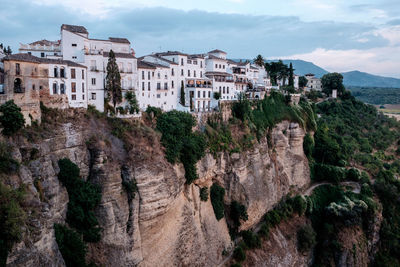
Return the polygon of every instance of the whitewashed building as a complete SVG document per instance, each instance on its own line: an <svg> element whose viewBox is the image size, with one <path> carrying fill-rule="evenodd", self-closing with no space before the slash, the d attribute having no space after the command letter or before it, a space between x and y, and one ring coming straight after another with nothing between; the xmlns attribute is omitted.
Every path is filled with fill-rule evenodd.
<svg viewBox="0 0 400 267"><path fill-rule="evenodd" d="M314 90L318 91L322 91L322 84L321 79L315 77L315 75L311 73L305 75L306 79L308 80L307 85L305 89L306 89L306 91Z"/></svg>
<svg viewBox="0 0 400 267"><path fill-rule="evenodd" d="M53 41L51 41L43 39L43 40L36 41L28 44L22 44L20 43L19 53L26 53L37 57L44 58L62 58L61 52L61 48L60 44L61 40Z"/></svg>

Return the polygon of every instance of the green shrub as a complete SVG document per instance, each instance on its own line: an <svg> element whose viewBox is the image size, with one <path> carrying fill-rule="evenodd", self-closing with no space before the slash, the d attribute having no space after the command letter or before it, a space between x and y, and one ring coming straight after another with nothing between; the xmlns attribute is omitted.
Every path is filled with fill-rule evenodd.
<svg viewBox="0 0 400 267"><path fill-rule="evenodd" d="M87 267L85 260L87 250L85 245L81 237L78 233L73 230L68 228L65 226L59 224L55 224L54 227L56 240L60 251L67 267Z"/></svg>
<svg viewBox="0 0 400 267"><path fill-rule="evenodd" d="M216 218L218 221L224 217L224 199L225 189L217 184L218 183L214 183L211 187L210 191L210 195L211 201Z"/></svg>
<svg viewBox="0 0 400 267"><path fill-rule="evenodd" d="M239 263L234 263L230 266L233 267L241 267L243 266Z"/></svg>
<svg viewBox="0 0 400 267"><path fill-rule="evenodd" d="M269 228L268 224L264 222L264 224L263 222L258 233L261 237L268 238L269 236Z"/></svg>
<svg viewBox="0 0 400 267"><path fill-rule="evenodd" d="M2 105L0 107L0 124L1 124L3 128L2 133L6 136L10 136L14 134L19 130L24 127L25 121L25 120L22 113L21 114L21 109L15 104L13 100L9 100Z"/></svg>
<svg viewBox="0 0 400 267"><path fill-rule="evenodd" d="M297 234L298 244L299 250L303 252L308 251L316 244L316 234L313 228L309 225L306 225L304 226L298 230Z"/></svg>
<svg viewBox="0 0 400 267"><path fill-rule="evenodd" d="M310 134L308 133L307 133L304 138L303 143L303 149L305 154L309 159L312 155L312 154L314 147L314 140Z"/></svg>
<svg viewBox="0 0 400 267"><path fill-rule="evenodd" d="M297 212L300 216L304 214L307 208L307 203L304 197L297 195L299 196L295 196L292 200L291 198L290 203L293 209L293 211Z"/></svg>
<svg viewBox="0 0 400 267"><path fill-rule="evenodd" d="M249 230L244 230L246 231L242 231L241 234L243 238L243 240L246 245L249 249L259 248L261 246L261 242L260 238L251 231Z"/></svg>
<svg viewBox="0 0 400 267"><path fill-rule="evenodd" d="M192 183L197 177L196 163L205 153L206 143L203 135L199 133L193 133L192 130L196 123L195 118L190 113L182 112L174 110L174 111L167 112L160 115L157 120L157 125L156 129L162 133L161 141L166 150L166 157L169 162L174 163L178 160L183 163L185 170L185 175L187 184Z"/></svg>
<svg viewBox="0 0 400 267"><path fill-rule="evenodd" d="M21 241L23 231L23 227L25 226L27 216L22 208L22 205L24 201L25 192L24 188L20 187L19 189L15 190L12 189L0 182L0 266L6 266L7 255L11 250L14 244Z"/></svg>
<svg viewBox="0 0 400 267"><path fill-rule="evenodd" d="M137 185L135 180L128 180L130 181L123 180L122 183L123 188L124 188L128 195L128 198L131 199L135 198L135 194L138 190Z"/></svg>
<svg viewBox="0 0 400 267"><path fill-rule="evenodd" d="M208 199L208 187L204 187L200 188L200 198L202 202L203 200L205 203Z"/></svg>
<svg viewBox="0 0 400 267"><path fill-rule="evenodd" d="M101 191L99 187L87 181L82 180L80 177L80 171L77 165L72 162L69 159L65 158L58 161L60 171L58 175L59 179L66 188L68 192L69 198L67 217L67 222L80 233L83 234L83 239L88 242L98 242L100 239L100 228L97 219L94 214L94 210L101 200Z"/></svg>
<svg viewBox="0 0 400 267"><path fill-rule="evenodd" d="M4 142L0 142L0 173L2 173L9 174L14 173L18 170L19 166L19 163L12 158L11 153L11 146Z"/></svg>
<svg viewBox="0 0 400 267"><path fill-rule="evenodd" d="M240 119L241 121L245 121L245 120L250 118L251 114L251 107L250 102L249 102L244 94L240 94L239 97L238 101L233 104L232 109L232 113L233 117Z"/></svg>
<svg viewBox="0 0 400 267"><path fill-rule="evenodd" d="M162 113L162 112L161 108L154 107L152 106L148 106L146 110L146 113L149 119L158 118Z"/></svg>
<svg viewBox="0 0 400 267"><path fill-rule="evenodd" d="M239 262L241 262L245 260L246 259L246 255L245 252L242 247L239 246L234 249L233 254L234 259L238 261Z"/></svg>
<svg viewBox="0 0 400 267"><path fill-rule="evenodd" d="M234 223L234 225L237 229L240 225L240 220L247 221L248 219L248 215L246 209L246 207L240 203L236 201L234 201L231 203L230 210L230 216Z"/></svg>
<svg viewBox="0 0 400 267"><path fill-rule="evenodd" d="M336 167L336 166L317 163L318 164L314 164L312 169L314 181L328 181L337 184L344 180L345 180L347 172L346 169L340 167Z"/></svg>

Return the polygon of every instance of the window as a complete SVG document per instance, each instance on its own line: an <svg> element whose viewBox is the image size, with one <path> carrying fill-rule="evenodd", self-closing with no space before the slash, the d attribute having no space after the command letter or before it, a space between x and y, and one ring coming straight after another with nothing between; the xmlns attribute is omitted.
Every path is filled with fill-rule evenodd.
<svg viewBox="0 0 400 267"><path fill-rule="evenodd" d="M208 91L208 98L211 98L211 91Z"/></svg>
<svg viewBox="0 0 400 267"><path fill-rule="evenodd" d="M196 97L200 98L200 92L199 90L197 95L199 95Z"/></svg>
<svg viewBox="0 0 400 267"><path fill-rule="evenodd" d="M71 84L71 92L74 93L76 92L76 84L77 83L73 82Z"/></svg>
<svg viewBox="0 0 400 267"><path fill-rule="evenodd" d="M185 70L181 69L181 76L184 76L184 71Z"/></svg>
<svg viewBox="0 0 400 267"><path fill-rule="evenodd" d="M153 78L155 76L155 72L153 70L152 75Z"/></svg>
<svg viewBox="0 0 400 267"><path fill-rule="evenodd" d="M161 84L159 83L157 83L157 90L160 90L161 88Z"/></svg>
<svg viewBox="0 0 400 267"><path fill-rule="evenodd" d="M161 95L159 94L157 94L157 98L160 98Z"/></svg>
<svg viewBox="0 0 400 267"><path fill-rule="evenodd" d="M43 58L45 57L45 53L43 51L41 54L42 59Z"/></svg>
<svg viewBox="0 0 400 267"><path fill-rule="evenodd" d="M174 76L174 69L172 67L171 72L171 76Z"/></svg>
<svg viewBox="0 0 400 267"><path fill-rule="evenodd" d="M73 42L72 47L77 47L77 44L74 44Z"/></svg>
<svg viewBox="0 0 400 267"><path fill-rule="evenodd" d="M203 98L207 97L206 96L206 92L204 91L203 91Z"/></svg>
<svg viewBox="0 0 400 267"><path fill-rule="evenodd" d="M16 63L16 75L20 75L20 64L18 63Z"/></svg>
<svg viewBox="0 0 400 267"><path fill-rule="evenodd" d="M219 64L219 68L221 68L221 64Z"/></svg>
<svg viewBox="0 0 400 267"><path fill-rule="evenodd" d="M223 69L225 69L225 65L223 65Z"/></svg>
<svg viewBox="0 0 400 267"><path fill-rule="evenodd" d="M174 81L171 81L171 88L174 88Z"/></svg>
<svg viewBox="0 0 400 267"><path fill-rule="evenodd" d="M54 67L54 77L58 77L58 71L57 67Z"/></svg>
<svg viewBox="0 0 400 267"><path fill-rule="evenodd" d="M150 80L150 70L148 73L148 80Z"/></svg>
<svg viewBox="0 0 400 267"><path fill-rule="evenodd" d="M60 76L61 78L65 78L65 70L66 69L62 68L60 70Z"/></svg>
<svg viewBox="0 0 400 267"><path fill-rule="evenodd" d="M57 56L58 54L59 53L54 53L54 56Z"/></svg>
<svg viewBox="0 0 400 267"><path fill-rule="evenodd" d="M196 76L196 71L194 69L193 74L195 78Z"/></svg>
<svg viewBox="0 0 400 267"><path fill-rule="evenodd" d="M151 89L151 84L152 83L148 82L148 91L152 90Z"/></svg>
<svg viewBox="0 0 400 267"><path fill-rule="evenodd" d="M75 79L76 77L75 69L73 67L71 70L71 79Z"/></svg>
<svg viewBox="0 0 400 267"><path fill-rule="evenodd" d="M84 79L84 70L82 68L82 79Z"/></svg>
<svg viewBox="0 0 400 267"><path fill-rule="evenodd" d="M91 98L92 100L96 100L96 93L91 93Z"/></svg>
<svg viewBox="0 0 400 267"><path fill-rule="evenodd" d="M145 73L146 72L142 71L142 80L146 79L145 78Z"/></svg>
<svg viewBox="0 0 400 267"><path fill-rule="evenodd" d="M82 83L82 93L86 92L85 91L84 83Z"/></svg>
<svg viewBox="0 0 400 267"><path fill-rule="evenodd" d="M82 100L86 99L85 98L85 95L82 95Z"/></svg>
<svg viewBox="0 0 400 267"><path fill-rule="evenodd" d="M53 94L57 94L57 83L53 83Z"/></svg>
<svg viewBox="0 0 400 267"><path fill-rule="evenodd" d="M200 62L200 66L202 69L203 65L202 61L200 61Z"/></svg>
<svg viewBox="0 0 400 267"><path fill-rule="evenodd" d="M168 89L168 85L165 81L164 85L164 89L167 90Z"/></svg>
<svg viewBox="0 0 400 267"><path fill-rule="evenodd" d="M29 52L27 53L30 55L33 53Z"/></svg>
<svg viewBox="0 0 400 267"><path fill-rule="evenodd" d="M158 79L160 79L161 76L159 71L157 74Z"/></svg>
<svg viewBox="0 0 400 267"><path fill-rule="evenodd" d="M35 84L32 85L32 90L35 90Z"/></svg>
<svg viewBox="0 0 400 267"><path fill-rule="evenodd" d="M94 85L96 85L96 78L92 78L91 80L91 84Z"/></svg>
<svg viewBox="0 0 400 267"><path fill-rule="evenodd" d="M142 91L146 90L145 89L145 82L142 82Z"/></svg>
<svg viewBox="0 0 400 267"><path fill-rule="evenodd" d="M76 100L76 95L74 94L71 95L72 99L72 100Z"/></svg>
<svg viewBox="0 0 400 267"><path fill-rule="evenodd" d="M190 70L188 70L188 77L190 77Z"/></svg>
<svg viewBox="0 0 400 267"><path fill-rule="evenodd" d="M225 87L223 87L223 94L225 94Z"/></svg>
<svg viewBox="0 0 400 267"><path fill-rule="evenodd" d="M200 76L202 79L203 75L202 70L200 73Z"/></svg>
<svg viewBox="0 0 400 267"><path fill-rule="evenodd" d="M72 56L72 59L77 59L77 57L76 56Z"/></svg>
<svg viewBox="0 0 400 267"><path fill-rule="evenodd" d="M65 94L65 86L62 82L60 85L60 94Z"/></svg>
<svg viewBox="0 0 400 267"><path fill-rule="evenodd" d="M215 68L218 68L218 64L215 64Z"/></svg>
<svg viewBox="0 0 400 267"><path fill-rule="evenodd" d="M183 66L184 65L184 61L182 57L181 59L181 65Z"/></svg>
<svg viewBox="0 0 400 267"><path fill-rule="evenodd" d="M227 87L227 94L229 94L229 87Z"/></svg>

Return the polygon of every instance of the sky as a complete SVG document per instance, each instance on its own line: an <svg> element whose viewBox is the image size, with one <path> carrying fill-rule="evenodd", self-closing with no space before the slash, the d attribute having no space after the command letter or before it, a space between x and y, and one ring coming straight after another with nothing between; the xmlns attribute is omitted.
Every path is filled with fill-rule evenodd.
<svg viewBox="0 0 400 267"><path fill-rule="evenodd" d="M187 53L203 53L216 48L226 51L229 58L255 58L259 53L268 59L299 59L310 61L327 70L341 72L357 70L379 75L400 78L400 0L287 0L283 1L269 0L126 0L62 0L1 0L0 19L0 42L10 46L16 53L20 43L29 43L40 39L56 40L60 38L60 24L72 24L86 26L91 38L125 37L129 39L138 56L160 51L177 50Z"/></svg>

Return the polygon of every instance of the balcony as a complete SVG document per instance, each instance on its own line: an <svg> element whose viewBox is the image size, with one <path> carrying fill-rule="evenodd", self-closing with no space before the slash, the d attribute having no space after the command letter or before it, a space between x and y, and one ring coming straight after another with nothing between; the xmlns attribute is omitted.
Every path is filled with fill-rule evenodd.
<svg viewBox="0 0 400 267"><path fill-rule="evenodd" d="M85 55L101 55L103 54L103 50L91 49L89 49L85 48L84 51Z"/></svg>
<svg viewBox="0 0 400 267"><path fill-rule="evenodd" d="M95 66L91 66L90 69L90 71L97 72L101 71Z"/></svg>
<svg viewBox="0 0 400 267"><path fill-rule="evenodd" d="M189 88L212 88L212 85L208 84L187 84L186 87Z"/></svg>

